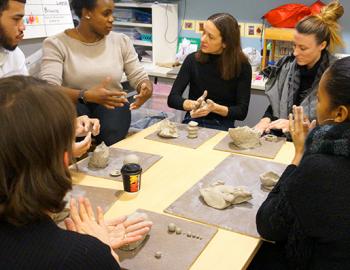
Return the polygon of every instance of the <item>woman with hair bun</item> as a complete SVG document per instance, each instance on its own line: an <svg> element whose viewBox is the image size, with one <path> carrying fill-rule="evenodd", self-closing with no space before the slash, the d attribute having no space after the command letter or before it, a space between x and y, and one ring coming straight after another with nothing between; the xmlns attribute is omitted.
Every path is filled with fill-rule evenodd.
<svg viewBox="0 0 350 270"><path fill-rule="evenodd" d="M288 114L292 112L293 105L302 106L306 115L312 120L316 118L316 94L320 79L325 70L335 61L335 57L331 55L337 47L343 46L343 42L340 33L340 27L337 21L344 13L344 7L336 0L330 3L322 9L320 14L309 16L299 21L295 28L294 41L294 50L292 55L289 55L279 60L276 65L265 70L265 75L269 76L266 85L265 92L269 100L270 104L263 117L255 127L258 130L262 133L267 133L271 131L280 135L289 131Z"/></svg>

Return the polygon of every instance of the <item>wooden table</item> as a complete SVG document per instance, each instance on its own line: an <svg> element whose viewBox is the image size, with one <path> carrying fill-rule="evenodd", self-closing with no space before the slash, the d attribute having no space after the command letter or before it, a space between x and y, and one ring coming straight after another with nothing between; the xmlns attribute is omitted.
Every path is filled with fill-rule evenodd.
<svg viewBox="0 0 350 270"><path fill-rule="evenodd" d="M146 152L161 155L164 157L142 175L142 185L141 190L136 198L128 198L126 194L122 195L121 197L106 214L107 218L128 214L139 208L141 208L160 213L183 193L204 176L224 159L230 155L229 153L213 150L213 148L226 134L226 132L221 132L198 148L194 149L187 148L144 139L144 137L155 131L158 124L156 124L119 142L115 146L126 149ZM202 270L217 269L224 270L243 269L248 266L255 253L260 245L261 240L236 233L220 229L216 235L192 266L190 270ZM79 174L80 175L73 175L73 182L84 185L123 189L122 183ZM286 143L282 148L274 160L288 165L294 154L294 149L292 143Z"/></svg>

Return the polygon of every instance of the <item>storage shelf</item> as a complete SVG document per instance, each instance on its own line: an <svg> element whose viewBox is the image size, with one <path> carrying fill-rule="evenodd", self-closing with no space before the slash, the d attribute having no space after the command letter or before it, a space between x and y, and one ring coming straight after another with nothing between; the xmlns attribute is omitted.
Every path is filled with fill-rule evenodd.
<svg viewBox="0 0 350 270"><path fill-rule="evenodd" d="M152 8L153 3L115 3L115 7L127 7L144 8Z"/></svg>
<svg viewBox="0 0 350 270"><path fill-rule="evenodd" d="M136 45L141 46L152 47L152 42L150 42L139 40L133 40L133 44Z"/></svg>
<svg viewBox="0 0 350 270"><path fill-rule="evenodd" d="M152 24L141 23L127 22L123 22L115 21L117 22L113 22L113 25L119 26L136 27L152 28Z"/></svg>

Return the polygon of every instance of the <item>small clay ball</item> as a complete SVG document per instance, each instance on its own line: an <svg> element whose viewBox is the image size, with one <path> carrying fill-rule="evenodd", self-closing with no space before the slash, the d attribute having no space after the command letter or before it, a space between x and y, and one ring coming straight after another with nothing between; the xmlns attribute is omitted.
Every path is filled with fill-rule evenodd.
<svg viewBox="0 0 350 270"><path fill-rule="evenodd" d="M140 160L138 156L134 154L130 154L126 156L123 162L124 166L126 164L134 163L135 164L139 164Z"/></svg>
<svg viewBox="0 0 350 270"><path fill-rule="evenodd" d="M182 229L180 227L176 227L176 231L175 229L176 234L181 234L182 233Z"/></svg>
<svg viewBox="0 0 350 270"><path fill-rule="evenodd" d="M187 232L187 237L191 237L192 235L192 233L191 232Z"/></svg>
<svg viewBox="0 0 350 270"><path fill-rule="evenodd" d="M116 169L117 170L114 170L110 172L110 176L115 177L117 177L121 175L121 174L120 170Z"/></svg>
<svg viewBox="0 0 350 270"><path fill-rule="evenodd" d="M168 226L168 231L171 232L175 232L176 229L176 225L173 223L169 223Z"/></svg>
<svg viewBox="0 0 350 270"><path fill-rule="evenodd" d="M162 253L159 251L157 251L154 256L156 257L154 258L160 259L162 257Z"/></svg>

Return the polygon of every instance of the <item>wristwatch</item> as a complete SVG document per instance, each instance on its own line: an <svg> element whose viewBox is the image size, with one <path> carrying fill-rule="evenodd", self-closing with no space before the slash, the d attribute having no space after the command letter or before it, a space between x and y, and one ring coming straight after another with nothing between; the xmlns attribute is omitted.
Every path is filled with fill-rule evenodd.
<svg viewBox="0 0 350 270"><path fill-rule="evenodd" d="M83 89L81 90L80 91L78 97L78 101L82 103L87 104L87 100L85 98L85 93L87 90L88 89Z"/></svg>

